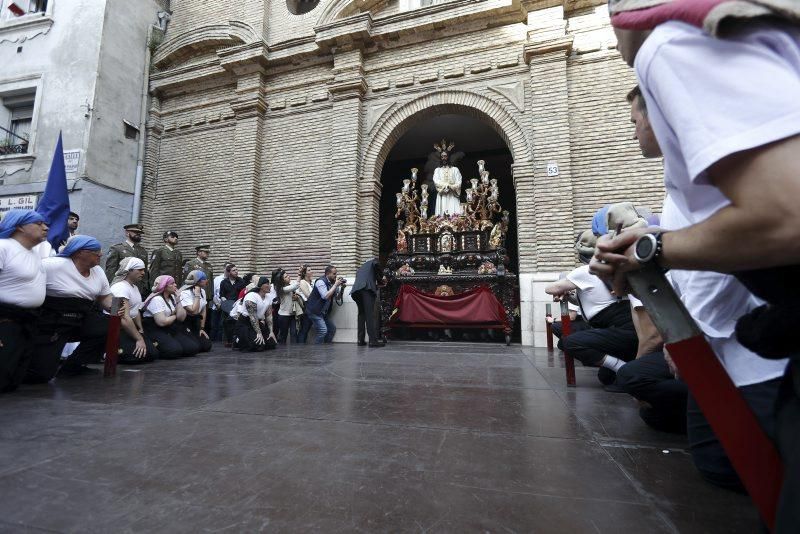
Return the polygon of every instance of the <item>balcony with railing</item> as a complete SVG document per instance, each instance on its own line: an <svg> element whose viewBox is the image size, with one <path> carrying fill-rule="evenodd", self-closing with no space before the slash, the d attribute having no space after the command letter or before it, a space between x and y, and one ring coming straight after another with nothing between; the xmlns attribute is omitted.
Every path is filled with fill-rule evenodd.
<svg viewBox="0 0 800 534"><path fill-rule="evenodd" d="M3 156L19 154L25 154L28 152L29 140L25 137L18 135L10 130L0 126L0 156Z"/></svg>

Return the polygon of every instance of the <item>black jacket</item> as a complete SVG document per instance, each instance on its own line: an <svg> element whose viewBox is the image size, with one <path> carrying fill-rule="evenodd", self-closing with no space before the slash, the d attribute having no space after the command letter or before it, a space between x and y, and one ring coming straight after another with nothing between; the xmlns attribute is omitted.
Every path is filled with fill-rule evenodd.
<svg viewBox="0 0 800 534"><path fill-rule="evenodd" d="M229 300L236 300L241 289L245 287L244 281L238 276L235 283L232 283L229 278L226 278L220 283L219 296Z"/></svg>
<svg viewBox="0 0 800 534"><path fill-rule="evenodd" d="M351 294L364 290L368 290L377 293L379 283L383 277L383 270L377 259L371 259L366 262L358 269L354 283L351 289Z"/></svg>

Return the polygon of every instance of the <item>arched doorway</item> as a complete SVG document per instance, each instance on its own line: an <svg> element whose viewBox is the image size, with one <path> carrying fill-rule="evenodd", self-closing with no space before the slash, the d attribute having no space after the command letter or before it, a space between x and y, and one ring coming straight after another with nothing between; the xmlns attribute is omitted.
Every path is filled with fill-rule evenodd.
<svg viewBox="0 0 800 534"><path fill-rule="evenodd" d="M531 144L529 137L519 124L518 120L507 108L491 98L467 91L453 90L442 90L433 92L404 103L397 103L372 109L378 116L364 132L366 141L360 167L360 176L358 190L358 215L361 222L357 230L358 234L357 244L359 261L365 261L381 252L380 241L381 228L384 222L380 218L380 206L383 193L395 195L392 186L383 183L384 165L393 149L404 135L415 127L437 117L452 115L474 119L483 125L482 132L490 129L502 140L513 163L513 173L507 168L499 169L486 165L493 176L500 178L500 173L510 177L513 187L501 187L505 194L520 190L519 180L532 181L533 167ZM534 250L535 222L529 210L522 216L518 209L516 194L513 202L504 205L515 217L515 227L517 242L514 255L522 264L520 250ZM469 168L460 167L466 179L477 173L473 162ZM418 157L426 159L431 147ZM429 143L429 139L424 139L420 145ZM531 263L531 255L528 254L526 262ZM434 137L434 143L442 139Z"/></svg>
<svg viewBox="0 0 800 534"><path fill-rule="evenodd" d="M505 245L511 261L508 267L511 272L518 273L518 248L516 214L516 202L512 172L513 157L506 143L495 130L479 119L465 114L443 112L429 114L404 133L391 149L384 163L381 174L382 189L379 212L379 256L384 260L395 248L396 225L395 194L401 190L403 179L411 178L410 168L418 168L420 183L429 183L429 191L434 191L432 176L438 157L433 151L433 145L443 139L454 142L454 165L458 167L463 177L462 198L471 178L478 178L477 162L482 159L492 178L497 179L500 190L500 205L510 212L510 225ZM431 195L431 215L435 204L435 192Z"/></svg>
<svg viewBox="0 0 800 534"><path fill-rule="evenodd" d="M457 143L454 152L463 151L465 155L458 165L463 177L462 194L469 185L468 179L478 177L477 161L483 159L492 177L499 180L502 208L508 210L513 218L506 246L510 260L509 271L519 274L521 268L531 269L535 223L531 209L518 210L517 192L520 186L530 193L534 173L530 137L520 126L519 119L511 108L498 102L499 96L493 98L465 91L445 90L434 92L404 103L375 105L368 110L364 150L360 167L359 200L359 215L362 223L359 227L358 254L362 261L377 254L386 255L394 249L394 235L397 227L392 204L404 178L410 178L410 167L420 168L419 178L425 180L423 169L434 144L444 137ZM520 323L517 311L522 312L522 307L514 310L516 317L513 339L520 341ZM525 257L519 253L526 250Z"/></svg>

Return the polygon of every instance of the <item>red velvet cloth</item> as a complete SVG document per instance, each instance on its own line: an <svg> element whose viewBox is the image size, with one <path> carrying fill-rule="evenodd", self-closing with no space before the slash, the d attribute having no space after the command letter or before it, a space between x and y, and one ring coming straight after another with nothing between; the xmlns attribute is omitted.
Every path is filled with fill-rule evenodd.
<svg viewBox="0 0 800 534"><path fill-rule="evenodd" d="M502 305L488 286L484 285L462 293L450 296L439 296L421 291L408 284L403 284L395 301L393 314L389 321L389 326L446 327L482 327L511 329L508 318Z"/></svg>

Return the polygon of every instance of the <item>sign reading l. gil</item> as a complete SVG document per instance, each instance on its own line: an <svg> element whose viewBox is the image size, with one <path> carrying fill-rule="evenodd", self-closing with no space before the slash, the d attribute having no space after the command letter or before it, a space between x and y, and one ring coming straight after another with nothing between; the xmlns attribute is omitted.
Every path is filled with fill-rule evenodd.
<svg viewBox="0 0 800 534"><path fill-rule="evenodd" d="M12 209L35 209L37 201L37 194L30 194L28 195L21 195L0 197L0 214L11 210Z"/></svg>

